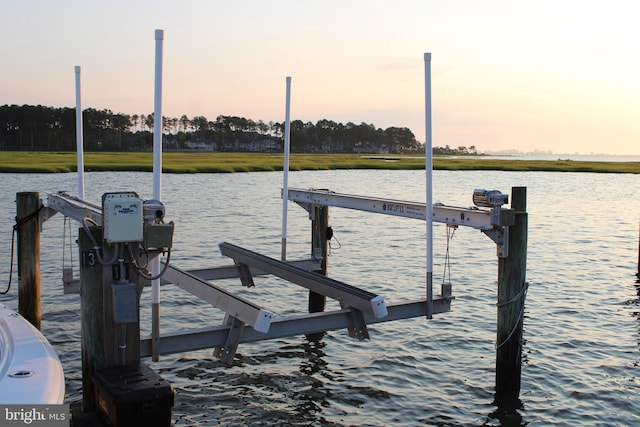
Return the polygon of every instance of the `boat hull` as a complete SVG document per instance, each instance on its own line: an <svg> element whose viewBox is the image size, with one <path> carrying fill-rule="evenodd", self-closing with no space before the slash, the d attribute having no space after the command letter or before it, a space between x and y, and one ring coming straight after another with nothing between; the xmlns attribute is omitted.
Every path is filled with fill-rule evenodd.
<svg viewBox="0 0 640 427"><path fill-rule="evenodd" d="M65 383L63 369L57 354L42 333L19 314L0 304L0 404L63 404L65 393Z"/></svg>

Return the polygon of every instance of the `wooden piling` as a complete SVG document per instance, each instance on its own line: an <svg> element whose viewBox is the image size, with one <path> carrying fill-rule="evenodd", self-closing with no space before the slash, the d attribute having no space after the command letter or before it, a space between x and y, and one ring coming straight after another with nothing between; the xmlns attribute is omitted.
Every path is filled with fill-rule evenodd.
<svg viewBox="0 0 640 427"><path fill-rule="evenodd" d="M18 278L19 313L39 330L41 326L40 277L40 238L38 213L40 206L39 192L22 192L17 194L17 214L16 219L18 235Z"/></svg>
<svg viewBox="0 0 640 427"><path fill-rule="evenodd" d="M512 192L512 200L511 207L516 211L515 224L509 227L508 246L508 258L499 258L498 273L497 348L496 361L496 400L501 402L517 400L519 396L521 380L522 335L526 286L525 278L526 272L527 236L528 220L526 210L526 187L513 187Z"/></svg>
<svg viewBox="0 0 640 427"><path fill-rule="evenodd" d="M111 284L115 282L113 265L102 265L98 258L92 241L102 242L102 227L95 227L90 230L93 235L93 240L88 235L85 229L81 228L79 232L81 299L81 337L83 393L82 408L85 413L97 411L97 407L95 399L96 394L94 376L96 370L126 365L134 365L139 363L140 359L139 300L142 283L138 284L138 290L136 300L136 308L138 315L138 321L134 323L117 324L114 319ZM103 242L101 251L107 258L111 258L114 248L107 248ZM126 350L123 357L118 347L122 344L123 333L126 344Z"/></svg>
<svg viewBox="0 0 640 427"><path fill-rule="evenodd" d="M311 230L312 234L312 256L315 258L321 258L320 268L314 271L318 273L326 276L328 271L328 241L327 234L329 218L329 210L328 206L312 206L312 210L311 214L312 222ZM326 304L326 296L311 291L309 292L308 311L311 313L324 311Z"/></svg>

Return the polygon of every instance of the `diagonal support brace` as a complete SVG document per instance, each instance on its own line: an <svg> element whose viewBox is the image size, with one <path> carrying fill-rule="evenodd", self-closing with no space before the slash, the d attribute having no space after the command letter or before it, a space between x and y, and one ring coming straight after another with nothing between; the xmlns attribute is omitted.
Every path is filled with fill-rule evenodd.
<svg viewBox="0 0 640 427"><path fill-rule="evenodd" d="M241 284L247 288L254 287L255 285L252 274L248 265L243 263L236 263L238 270L240 278Z"/></svg>
<svg viewBox="0 0 640 427"><path fill-rule="evenodd" d="M355 338L361 340L370 339L369 334L367 326L365 320L363 312L357 309L351 308L350 313L348 332L350 337Z"/></svg>
<svg viewBox="0 0 640 427"><path fill-rule="evenodd" d="M227 315L224 323L230 326L225 343L223 347L219 347L214 350L214 356L220 358L221 361L227 365L232 365L244 328L245 324L241 321L233 316Z"/></svg>

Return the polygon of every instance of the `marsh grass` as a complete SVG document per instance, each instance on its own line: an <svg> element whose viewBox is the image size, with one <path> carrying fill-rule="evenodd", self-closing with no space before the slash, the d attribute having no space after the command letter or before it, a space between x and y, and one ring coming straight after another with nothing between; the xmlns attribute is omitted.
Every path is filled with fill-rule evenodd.
<svg viewBox="0 0 640 427"><path fill-rule="evenodd" d="M574 172L623 173L640 174L640 162L611 162L554 160L550 161L538 160L506 160L481 157L435 157L433 161L434 169L453 170L553 171ZM167 173L220 173L278 171L283 169L283 154L252 153L166 152L163 155L163 171ZM404 170L424 169L425 164L424 156L415 156L340 154L301 154L297 153L290 156L290 170L375 169ZM9 173L63 173L76 171L76 152L13 152L1 151L0 156L0 172ZM153 171L153 154L149 152L92 152L84 154L85 171Z"/></svg>

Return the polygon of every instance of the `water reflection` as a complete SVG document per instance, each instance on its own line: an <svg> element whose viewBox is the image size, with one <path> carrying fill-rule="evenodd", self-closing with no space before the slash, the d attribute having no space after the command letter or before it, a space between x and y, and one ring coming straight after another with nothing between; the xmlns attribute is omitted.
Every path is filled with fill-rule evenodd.
<svg viewBox="0 0 640 427"><path fill-rule="evenodd" d="M492 426L497 425L503 427L519 427L524 426L528 423L523 423L523 417L519 411L524 409L522 401L520 399L507 396L502 396L496 393L495 399L492 405L496 406L496 409L488 415L490 420L494 420L499 422L499 424L495 424L491 421L485 423L485 426Z"/></svg>
<svg viewBox="0 0 640 427"><path fill-rule="evenodd" d="M634 286L636 290L636 294L638 298L635 299L630 302L635 305L636 309L636 310L632 311L631 315L635 317L640 321L640 311L637 309L640 309L640 263L639 266L639 270L637 274L636 275L637 278L635 283ZM640 326L639 324L638 343L639 348L640 346Z"/></svg>
<svg viewBox="0 0 640 427"><path fill-rule="evenodd" d="M326 355L324 351L326 344L322 339L326 333L319 333L305 336L305 341L302 345L305 354L300 358L300 363L299 370L303 378L307 378L308 382L304 388L297 393L296 402L293 406L296 414L301 419L311 420L316 418L316 414L320 414L324 407L330 405L326 397L331 394L327 389L324 382L319 376L326 376L328 364L324 358Z"/></svg>
<svg viewBox="0 0 640 427"><path fill-rule="evenodd" d="M630 315L640 321L640 272L636 274L637 279L633 285L635 289L636 298L632 299L626 301L625 305L629 306L631 308ZM640 341L638 343L640 346ZM638 338L640 339L640 335Z"/></svg>

